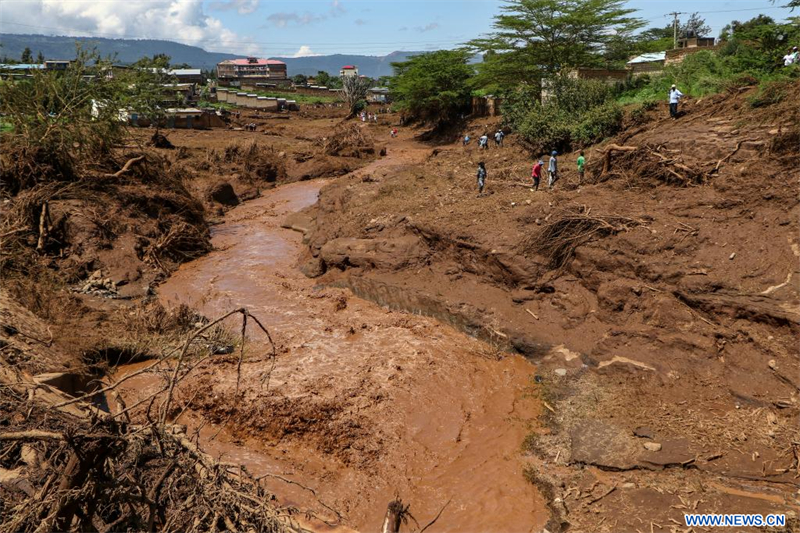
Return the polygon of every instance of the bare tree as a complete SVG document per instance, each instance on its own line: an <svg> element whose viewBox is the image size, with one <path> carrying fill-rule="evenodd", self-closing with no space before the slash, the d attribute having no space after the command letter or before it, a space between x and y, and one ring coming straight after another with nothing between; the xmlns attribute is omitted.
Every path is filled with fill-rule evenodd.
<svg viewBox="0 0 800 533"><path fill-rule="evenodd" d="M371 84L371 79L357 76L346 76L342 78L342 98L347 105L349 110L348 119L356 115L362 102L366 99L367 94Z"/></svg>
<svg viewBox="0 0 800 533"><path fill-rule="evenodd" d="M680 31L681 36L684 38L705 37L711 33L711 28L706 23L705 19L699 16L699 13L696 12L691 14L690 18L681 26Z"/></svg>

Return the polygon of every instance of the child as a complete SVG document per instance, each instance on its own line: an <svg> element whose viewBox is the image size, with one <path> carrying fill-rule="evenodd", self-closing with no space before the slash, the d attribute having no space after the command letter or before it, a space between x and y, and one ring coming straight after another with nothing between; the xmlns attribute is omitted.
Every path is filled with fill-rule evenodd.
<svg viewBox="0 0 800 533"><path fill-rule="evenodd" d="M544 163L542 159L540 158L537 163L533 167L532 172L532 176L534 188L535 191L537 191L540 183L541 174Z"/></svg>
<svg viewBox="0 0 800 533"><path fill-rule="evenodd" d="M578 180L578 185L581 186L584 175L585 159L583 151L580 151L579 157L577 158Z"/></svg>
<svg viewBox="0 0 800 533"><path fill-rule="evenodd" d="M485 182L487 175L484 162L479 162L479 165L477 173L477 181L479 192L478 196L481 196L485 186Z"/></svg>
<svg viewBox="0 0 800 533"><path fill-rule="evenodd" d="M463 140L463 146L467 146L469 143L471 139L469 135L470 134L466 134Z"/></svg>

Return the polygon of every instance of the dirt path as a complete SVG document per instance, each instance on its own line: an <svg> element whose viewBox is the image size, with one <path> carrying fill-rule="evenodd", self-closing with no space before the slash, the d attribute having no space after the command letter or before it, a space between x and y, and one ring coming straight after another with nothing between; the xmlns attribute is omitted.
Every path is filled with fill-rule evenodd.
<svg viewBox="0 0 800 533"><path fill-rule="evenodd" d="M201 430L201 443L213 453L244 464L257 475L279 476L315 489L316 497L301 487L275 478L272 488L282 501L308 508L337 523L331 508L342 514L342 524L366 531L378 529L388 501L398 494L423 526L449 501L443 515L430 531L528 531L542 528L549 517L543 499L525 479L521 443L538 413L537 403L527 394L535 369L521 357L497 353L488 346L432 319L390 311L352 296L346 290L318 287L294 267L302 246L302 234L280 227L287 215L315 202L323 181L288 184L228 212L225 223L213 229L214 252L182 267L159 289L163 302L192 304L211 318L235 307L246 306L271 329L280 351L273 370L263 338L252 338L242 376L243 395L235 396L236 365L226 357L201 370L181 392L181 402L190 402L194 426L203 415L211 422ZM423 157L429 150L401 136L389 145L389 156L358 171L361 176ZM156 381L152 378L132 381L126 394L140 394Z"/></svg>

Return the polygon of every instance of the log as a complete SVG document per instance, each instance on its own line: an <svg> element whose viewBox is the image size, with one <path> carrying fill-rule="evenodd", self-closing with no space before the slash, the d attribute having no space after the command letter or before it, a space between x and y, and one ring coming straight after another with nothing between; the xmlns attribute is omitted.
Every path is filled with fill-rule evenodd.
<svg viewBox="0 0 800 533"><path fill-rule="evenodd" d="M381 531L381 533L399 533L400 527L404 516L406 512L406 508L400 499L397 498L388 504L386 513Z"/></svg>
<svg viewBox="0 0 800 533"><path fill-rule="evenodd" d="M41 252L44 248L47 242L47 239L49 235L49 207L48 202L44 202L42 208L40 216L39 227L39 236L36 249Z"/></svg>
<svg viewBox="0 0 800 533"><path fill-rule="evenodd" d="M614 144L610 144L605 148L604 156L603 169L601 173L601 176L605 175L611 168L611 156L614 151L624 151L628 152L638 150L639 148L635 146L618 145Z"/></svg>

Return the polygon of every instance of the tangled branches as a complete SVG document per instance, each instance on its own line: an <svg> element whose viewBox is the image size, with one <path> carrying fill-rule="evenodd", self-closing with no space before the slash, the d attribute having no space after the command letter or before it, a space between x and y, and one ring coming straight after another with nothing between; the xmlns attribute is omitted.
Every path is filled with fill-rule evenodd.
<svg viewBox="0 0 800 533"><path fill-rule="evenodd" d="M353 157L362 158L375 153L375 148L373 139L368 133L356 124L348 124L338 126L331 136L324 139L322 148L324 153L330 156Z"/></svg>
<svg viewBox="0 0 800 533"><path fill-rule="evenodd" d="M619 233L642 223L638 220L618 215L589 215L590 211L582 207L569 207L557 214L536 234L522 241L522 247L524 251L531 252L544 256L547 260L547 265L551 270L561 271L568 263L574 255L576 248L595 239Z"/></svg>
<svg viewBox="0 0 800 533"><path fill-rule="evenodd" d="M235 314L242 314L244 333L248 318L252 319L269 338L269 332L245 309L237 309L197 330L188 337L167 385L154 396L144 400L152 405L157 396L164 396L157 419L141 425L129 423L127 413L137 406L125 407L113 414L98 410L88 402L100 394L112 391L121 381L78 398L72 398L52 387L34 382L30 376L0 365L0 415L6 423L0 439L0 533L60 531L254 531L274 532L299 530L293 519L294 510L278 507L273 496L244 467L219 462L199 449L182 427L166 422L172 391L189 372L209 356L202 357L188 368L183 364L191 347L204 331ZM152 367L170 361L165 358L153 363Z"/></svg>
<svg viewBox="0 0 800 533"><path fill-rule="evenodd" d="M621 146L612 144L606 147L603 160L603 166L596 179L598 181L605 181L614 177L620 177L630 182L652 182L680 186L686 186L702 183L706 178L708 173L688 166L682 163L679 155L667 150L662 146ZM622 154L614 157L614 153Z"/></svg>

